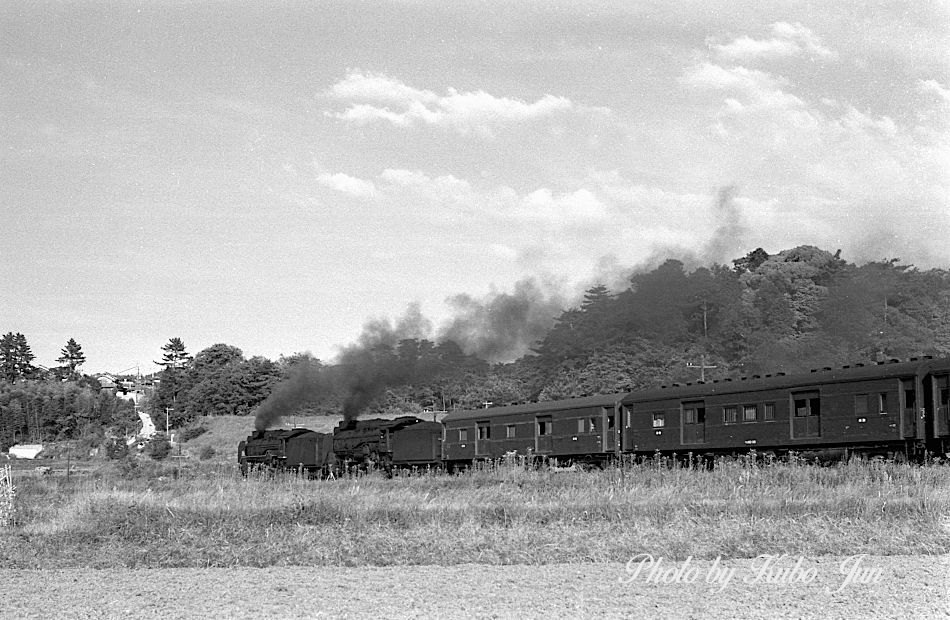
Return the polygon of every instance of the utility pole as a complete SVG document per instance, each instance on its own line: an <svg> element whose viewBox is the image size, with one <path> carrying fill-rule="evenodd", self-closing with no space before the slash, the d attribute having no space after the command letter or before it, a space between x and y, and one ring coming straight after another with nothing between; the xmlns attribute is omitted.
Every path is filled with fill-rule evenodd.
<svg viewBox="0 0 950 620"><path fill-rule="evenodd" d="M687 368L700 368L700 381L705 382L705 369L713 369L717 367L716 365L705 365L706 354L702 354L700 364L697 365L691 362L686 363ZM703 347L707 348L708 341L707 312L707 304L706 300L703 300L703 329L704 337Z"/></svg>
<svg viewBox="0 0 950 620"><path fill-rule="evenodd" d="M717 365L706 365L705 362L706 356L701 354L701 361L699 365L689 362L685 365L689 368L699 368L701 375L699 380L705 382L705 370L717 368Z"/></svg>

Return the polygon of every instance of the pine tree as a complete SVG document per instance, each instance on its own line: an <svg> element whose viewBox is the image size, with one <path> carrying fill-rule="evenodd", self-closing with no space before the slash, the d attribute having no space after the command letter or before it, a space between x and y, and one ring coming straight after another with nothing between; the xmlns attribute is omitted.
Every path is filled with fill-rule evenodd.
<svg viewBox="0 0 950 620"><path fill-rule="evenodd" d="M16 366L15 343L15 337L12 332L8 332L0 338L0 374L4 380L12 382L16 380L17 374Z"/></svg>
<svg viewBox="0 0 950 620"><path fill-rule="evenodd" d="M25 336L21 333L17 333L14 337L14 344L17 369L20 377L30 377L33 373L34 369L32 362L35 358L27 341Z"/></svg>
<svg viewBox="0 0 950 620"><path fill-rule="evenodd" d="M34 370L32 362L35 357L32 353L25 336L20 333L9 332L0 337L0 378L11 382L31 376Z"/></svg>
<svg viewBox="0 0 950 620"><path fill-rule="evenodd" d="M160 379L159 387L150 403L152 414L163 416L173 410L178 417L179 404L178 399L179 395L188 388L187 373L192 366L193 356L188 353L185 345L181 338L173 337L162 348L163 353L162 360L154 363L164 368L159 375Z"/></svg>
<svg viewBox="0 0 950 620"><path fill-rule="evenodd" d="M76 369L84 363L86 359L79 344L71 337L65 346L61 351L62 356L55 361L69 368L69 379L77 379L77 374Z"/></svg>
<svg viewBox="0 0 950 620"><path fill-rule="evenodd" d="M156 362L157 365L163 366L166 370L183 368L192 360L192 356L187 353L185 345L180 338L175 337L170 339L168 343L162 347L163 354L161 362Z"/></svg>

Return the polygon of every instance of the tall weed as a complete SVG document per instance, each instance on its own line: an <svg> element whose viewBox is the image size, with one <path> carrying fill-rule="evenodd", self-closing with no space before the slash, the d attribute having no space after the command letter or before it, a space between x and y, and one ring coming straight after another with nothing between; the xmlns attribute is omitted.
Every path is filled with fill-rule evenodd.
<svg viewBox="0 0 950 620"><path fill-rule="evenodd" d="M232 464L205 462L130 477L108 476L85 480L33 479L23 486L21 518L7 541L15 566L229 566L591 562L624 561L642 551L675 557L753 557L759 554L948 553L950 534L940 525L950 506L946 467L873 462L821 467L800 463L766 463L752 459L718 462L714 469L674 466L670 460L650 459L588 472L534 467L514 460L483 464L452 476L419 469L388 478L379 473L352 473L329 480L312 480L289 473L253 471L245 479Z"/></svg>

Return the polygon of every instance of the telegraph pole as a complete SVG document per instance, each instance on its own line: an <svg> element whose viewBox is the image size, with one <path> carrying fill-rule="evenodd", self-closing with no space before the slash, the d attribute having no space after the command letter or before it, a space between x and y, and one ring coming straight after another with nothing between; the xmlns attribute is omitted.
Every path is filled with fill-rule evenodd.
<svg viewBox="0 0 950 620"><path fill-rule="evenodd" d="M705 382L705 369L713 369L717 367L716 365L706 365L705 360L707 355L703 354L699 365L689 362L685 365L689 368L700 368L700 381ZM703 300L703 319L704 347L706 347L708 343L707 320L707 304L706 300Z"/></svg>
<svg viewBox="0 0 950 620"><path fill-rule="evenodd" d="M685 365L689 368L699 368L701 375L699 380L705 382L705 370L717 368L717 365L706 365L705 362L706 356L702 354L700 364L696 364L689 362Z"/></svg>

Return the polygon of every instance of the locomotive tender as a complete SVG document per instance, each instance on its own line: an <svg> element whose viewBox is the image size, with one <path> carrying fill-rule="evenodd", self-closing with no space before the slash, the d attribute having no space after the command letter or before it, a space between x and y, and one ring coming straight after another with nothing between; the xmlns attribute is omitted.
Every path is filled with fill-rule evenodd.
<svg viewBox="0 0 950 620"><path fill-rule="evenodd" d="M950 358L936 359L925 357L814 370L810 373L793 375L778 374L698 382L627 393L451 412L439 424L410 418L345 422L334 430L333 445L337 460L354 459L354 433L363 428L372 438L360 444L364 459L385 467L432 466L455 469L479 460L497 459L513 454L571 462L602 463L623 457L651 456L655 454L706 457L750 452L784 454L791 452L818 457L842 458L852 454L903 459L921 459L927 454L943 456L950 452ZM250 436L245 449L249 455L254 435ZM289 447L297 438L286 439Z"/></svg>

